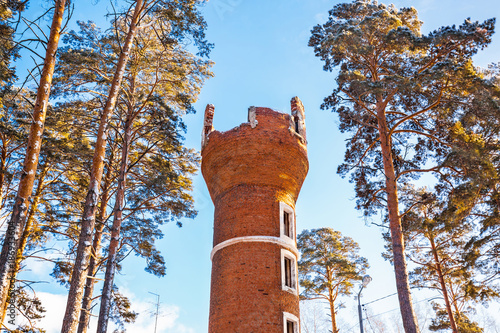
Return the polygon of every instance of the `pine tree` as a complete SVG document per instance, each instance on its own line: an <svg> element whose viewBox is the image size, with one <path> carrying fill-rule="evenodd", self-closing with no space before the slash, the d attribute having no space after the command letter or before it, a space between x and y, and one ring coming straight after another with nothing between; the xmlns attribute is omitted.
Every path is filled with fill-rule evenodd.
<svg viewBox="0 0 500 333"><path fill-rule="evenodd" d="M26 106L27 103L21 97L25 91L20 91L14 88L13 84L16 78L14 68L10 66L12 62L19 57L18 50L14 38L15 16L23 11L25 7L26 1L5 1L0 3L0 106L1 110L0 121L0 138L1 142L0 165L0 208L2 220L7 218L3 213L7 213L9 209L6 204L11 192L15 191L15 184L14 179L15 167L18 163L18 159L24 157L22 153L26 139L26 129L24 125L29 113L25 112L31 108Z"/></svg>
<svg viewBox="0 0 500 333"><path fill-rule="evenodd" d="M411 300L401 220L405 213L399 211L399 201L398 186L415 178L424 171L437 173L443 170L457 175L462 171L447 165L445 157L451 150L449 132L464 110L463 106L470 102L478 75L471 64L471 57L490 42L494 26L494 18L481 23L466 20L461 26L443 27L423 36L420 30L421 23L414 8L397 9L374 1L360 0L334 6L325 24L314 27L309 43L315 49L315 54L325 62L324 70L331 71L340 66L337 81L338 87L324 101L322 107L337 112L340 118L340 131L353 134L348 142L345 163L339 167L338 172L343 175L350 173L355 186L359 209L363 209L366 217L371 216L379 209L387 209L399 302L404 328L407 333L416 333L418 328Z"/></svg>
<svg viewBox="0 0 500 333"><path fill-rule="evenodd" d="M98 324L98 332L105 332L110 309L114 272L116 268L118 251L121 238L121 228L124 222L123 210L125 209L127 188L136 194L140 189L138 182L132 182L132 187L126 184L129 173L140 168L141 174L135 174L142 178L152 168L146 164L155 165L154 173L148 180L157 180L158 176L168 172L170 180L161 179L162 183L149 186L163 190L163 201L171 200L176 203L176 207L172 206L163 207L165 215L172 214L176 219L186 215L192 217L194 213L192 206L192 198L183 191L190 189L190 177L194 170L194 165L188 166L198 160L189 161L195 156L181 146L179 131L185 129L179 117L192 109L191 104L196 98L204 78L210 74L207 70L208 63L200 61L174 43L165 47L153 31L140 31L131 54L130 68L125 75L126 79L122 87L124 92L121 96L119 106L122 110L121 159L113 216L109 249ZM148 269L155 274L164 275L163 260L151 245L152 241L138 242L136 247L129 240L127 245L139 249L138 254L148 258ZM157 197L143 194L140 202L149 201L148 206L151 215L160 215L154 212L161 207L150 199ZM127 233L140 228L135 227L132 223L128 223ZM151 225L156 229L155 223L137 223L138 226ZM131 211L136 212L140 208L132 204ZM131 239L145 240L140 235ZM140 209L140 216L145 213L145 209ZM185 163L184 167L177 168L181 163ZM134 161L128 161L134 155Z"/></svg>
<svg viewBox="0 0 500 333"><path fill-rule="evenodd" d="M33 117L26 149L24 162L11 218L8 224L6 236L4 240L0 257L0 306L4 306L9 294L9 286L13 273L12 269L13 267L12 262L15 258L19 247L20 237L23 230L26 220L29 203L29 198L32 193L41 145L43 130L54 69L57 48L60 35L64 12L66 4L66 0L57 0L54 7L54 11L50 34L47 42L45 59L36 99L32 116ZM3 321L3 313L0 321Z"/></svg>
<svg viewBox="0 0 500 333"><path fill-rule="evenodd" d="M4 1L0 2L0 107L2 107L5 94L8 94L16 77L14 70L10 65L19 55L14 38L15 15L22 12L25 8L27 1L15 0L11 0L9 1Z"/></svg>
<svg viewBox="0 0 500 333"><path fill-rule="evenodd" d="M73 268L69 293L61 333L76 332L80 313L81 304L83 296L84 286L86 280L91 247L92 235L94 229L95 219L104 163L104 157L106 149L108 130L109 125L108 120L115 106L124 72L127 64L130 50L144 7L144 1L137 0L135 4L128 31L127 36L118 60L115 73L109 89L109 93L102 113L95 145L95 150L93 159L89 185L84 208L76 257Z"/></svg>
<svg viewBox="0 0 500 333"><path fill-rule="evenodd" d="M33 94L28 89L16 90L12 89L3 96L3 105L1 110L0 129L0 210L2 218L6 220L12 209L12 203L18 181L17 175L20 173L19 163L21 165L24 158L24 150L28 135L29 129L29 112L33 106L29 101L33 99Z"/></svg>
<svg viewBox="0 0 500 333"><path fill-rule="evenodd" d="M305 230L297 237L297 245L301 254L301 258L298 264L299 268L299 279L300 285L304 288L301 294L302 299L312 300L319 299L325 300L329 303L332 326L331 332L338 333L335 304L340 296L350 295L352 291L354 281L360 280L369 266L366 259L358 255L359 249L359 245L350 238L341 236L341 233L330 228L320 228L322 229Z"/></svg>
<svg viewBox="0 0 500 333"><path fill-rule="evenodd" d="M127 22L127 31L115 69L114 76L109 89L109 93L102 114L95 146L95 150L88 193L84 209L76 258L73 268L70 288L62 332L76 332L78 314L81 304L84 283L86 278L96 211L102 176L104 156L107 140L108 120L116 105L123 76L126 70L134 39L138 30L146 29L153 29L160 35L163 42L167 44L173 42L179 43L191 36L201 55L208 55L211 45L206 42L204 34L205 23L197 8L199 1L146 1L138 0L133 7L132 15L126 18L119 18L123 22ZM151 16L155 27L140 22L146 12Z"/></svg>
<svg viewBox="0 0 500 333"><path fill-rule="evenodd" d="M480 96L471 107L470 115L464 117L455 132L458 141L462 143L457 152L457 161L468 166L469 178L454 192L455 201L471 203L470 218L479 224L479 232L467 243L465 248L467 261L471 261L481 275L490 276L491 281L498 281L500 274L500 179L499 139L500 135L500 64L491 64L488 69L482 71L486 84L482 87ZM456 215L461 214L461 209L449 209L449 214ZM479 135L474 134L479 131Z"/></svg>
<svg viewBox="0 0 500 333"><path fill-rule="evenodd" d="M19 308L37 309L39 301L35 298L27 296L32 293L30 286L24 286L17 277L23 267L23 263L26 259L31 257L31 253L37 253L37 260L46 260L50 262L52 258L44 258L47 242L52 240L55 236L67 233L63 230L63 221L73 220L76 214L72 216L70 207L83 199L77 195L81 190L69 185L71 179L85 179L86 173L81 161L88 160L90 145L88 140L84 137L70 134L74 129L69 120L73 121L76 113L62 113L60 109L49 106L47 117L45 123L45 132L40 152L40 166L37 172L34 191L31 198L26 220L20 239L20 243L16 258L13 262L13 273L9 289L17 288L15 301ZM22 91L17 93L17 98L31 106L31 100L35 99L34 94ZM28 317L38 317L29 313L24 315ZM6 311L7 302L2 310ZM28 305L32 303L32 308Z"/></svg>
<svg viewBox="0 0 500 333"><path fill-rule="evenodd" d="M115 153L116 149L111 145L110 154L107 154L107 162L105 168L105 173L101 196L99 206L99 211L97 215L96 222L97 225L93 236L92 253L89 261L88 274L83 297L82 306L78 328L78 333L87 333L88 323L90 319L90 312L92 308L93 294L94 286L96 281L95 278L99 270L99 267L102 261L101 255L102 239L104 230L108 216L107 208L111 197L112 185L112 181L114 177L115 163ZM110 140L113 142L117 142L117 140Z"/></svg>
<svg viewBox="0 0 500 333"><path fill-rule="evenodd" d="M444 310L436 301L434 307L437 316L430 328L432 330L444 325L455 333L462 332L469 332L470 327L473 323L467 317L467 312L471 312L475 303L485 303L499 296L497 288L489 283L492 273L485 275L477 270L474 262L469 260L463 255L466 245L477 233L476 223L470 220L470 214L472 206L470 202L458 202L457 197L450 200L446 196L433 194L424 189L415 189L408 185L401 192L404 198L403 202L406 206L413 205L412 211L405 215L402 220L403 227L409 260L417 265L410 274L410 281L415 287L433 289L439 291L444 302ZM449 214L450 207L462 209L462 219L456 214ZM443 310L447 317L445 321L442 315Z"/></svg>

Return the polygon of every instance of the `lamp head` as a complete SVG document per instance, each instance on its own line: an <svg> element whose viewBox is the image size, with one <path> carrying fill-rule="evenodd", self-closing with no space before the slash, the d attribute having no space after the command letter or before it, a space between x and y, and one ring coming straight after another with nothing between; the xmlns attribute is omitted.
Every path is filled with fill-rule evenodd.
<svg viewBox="0 0 500 333"><path fill-rule="evenodd" d="M362 284L364 288L366 288L368 284L372 281L372 278L368 275L364 275L366 276L363 276L362 280Z"/></svg>

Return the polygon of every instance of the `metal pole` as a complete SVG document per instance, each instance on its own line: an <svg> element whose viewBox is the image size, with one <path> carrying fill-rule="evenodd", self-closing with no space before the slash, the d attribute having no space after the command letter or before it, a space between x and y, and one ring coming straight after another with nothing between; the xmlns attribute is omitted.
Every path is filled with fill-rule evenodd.
<svg viewBox="0 0 500 333"><path fill-rule="evenodd" d="M363 286L362 285L358 294L358 311L359 319L360 329L360 333L364 333L363 326L362 310L361 307L360 298L361 292L363 288Z"/></svg>
<svg viewBox="0 0 500 333"><path fill-rule="evenodd" d="M157 298L156 311L155 324L154 333L156 333L157 327L157 322L159 310L160 295L150 292L148 293L155 295Z"/></svg>

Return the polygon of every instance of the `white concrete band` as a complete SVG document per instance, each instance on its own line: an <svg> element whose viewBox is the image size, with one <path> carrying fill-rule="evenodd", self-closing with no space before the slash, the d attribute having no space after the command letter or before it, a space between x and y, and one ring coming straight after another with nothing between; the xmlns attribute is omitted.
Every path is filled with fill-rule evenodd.
<svg viewBox="0 0 500 333"><path fill-rule="evenodd" d="M242 237L238 237L227 240L220 243L215 246L211 252L210 258L212 261L216 252L228 246L240 243L251 242L255 242L272 243L283 247L287 249L295 255L298 260L299 256L299 253L297 249L294 240L287 237L286 238L282 238L270 236L246 236Z"/></svg>

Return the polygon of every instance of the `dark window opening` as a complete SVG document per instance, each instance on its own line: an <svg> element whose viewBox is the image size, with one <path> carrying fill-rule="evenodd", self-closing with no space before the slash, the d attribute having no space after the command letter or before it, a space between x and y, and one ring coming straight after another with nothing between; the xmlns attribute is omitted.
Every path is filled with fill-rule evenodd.
<svg viewBox="0 0 500 333"><path fill-rule="evenodd" d="M290 321L287 320L286 325L286 333L295 333L294 328L294 322Z"/></svg>
<svg viewBox="0 0 500 333"><path fill-rule="evenodd" d="M299 133L299 121L298 117L294 117L295 129L296 132Z"/></svg>
<svg viewBox="0 0 500 333"><path fill-rule="evenodd" d="M284 226L283 224L284 230L284 235L290 237L291 237L291 230L290 225L291 227L290 215L289 213L284 211L283 214L283 220Z"/></svg>
<svg viewBox="0 0 500 333"><path fill-rule="evenodd" d="M285 286L288 287L292 288L292 260L288 258L285 257L284 260L285 278Z"/></svg>

